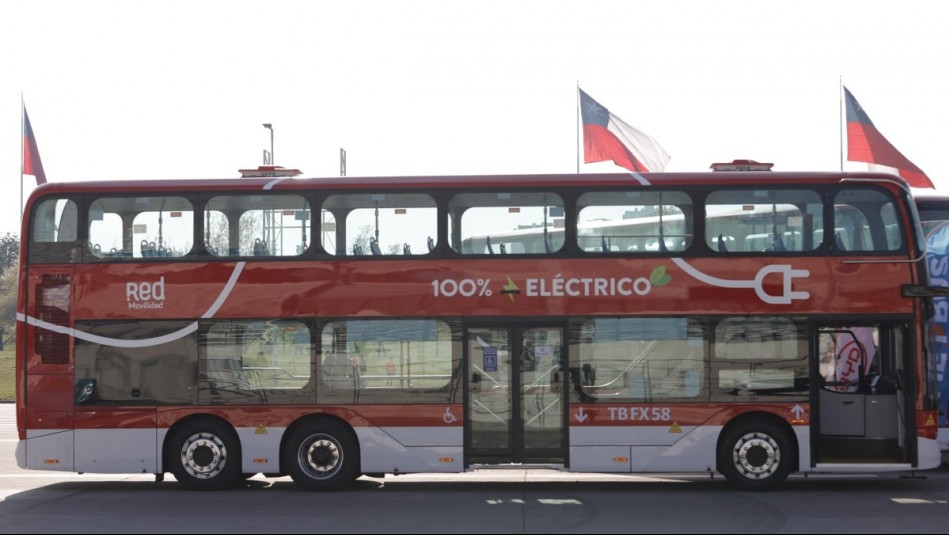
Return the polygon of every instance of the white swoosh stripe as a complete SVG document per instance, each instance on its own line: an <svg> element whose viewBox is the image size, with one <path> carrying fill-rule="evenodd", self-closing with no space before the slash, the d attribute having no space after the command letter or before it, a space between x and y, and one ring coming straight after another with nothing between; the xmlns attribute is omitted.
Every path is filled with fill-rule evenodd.
<svg viewBox="0 0 949 535"><path fill-rule="evenodd" d="M644 177L641 174L633 172L635 173L629 173L642 185L647 185L645 186L651 185L649 181Z"/></svg>
<svg viewBox="0 0 949 535"><path fill-rule="evenodd" d="M245 261L239 261L235 267L230 277L222 291L218 297L208 310L200 317L204 319L213 317L226 300L234 287L246 263Z"/></svg>
<svg viewBox="0 0 949 535"><path fill-rule="evenodd" d="M105 337L50 323L21 313L17 313L17 320L26 322L28 324L54 332L68 335L78 339L108 346L117 347L134 348L149 347L174 341L193 333L198 329L198 322L196 321L177 331L156 337L137 340L129 340ZM214 302L200 318L205 319L213 317L226 300L233 289L246 263L245 260L237 263L228 280L221 292Z"/></svg>
<svg viewBox="0 0 949 535"><path fill-rule="evenodd" d="M78 339L112 347L138 348L155 346L177 340L196 331L198 327L198 322L194 322L179 330L162 336L137 340L128 340L105 337L61 326L18 313L16 318L20 321L24 321L28 324L62 334L66 334Z"/></svg>
<svg viewBox="0 0 949 535"><path fill-rule="evenodd" d="M272 180L266 184L262 189L266 191L271 189L279 183L288 178L289 177L279 177Z"/></svg>
<svg viewBox="0 0 949 535"><path fill-rule="evenodd" d="M689 265L683 258L672 258L672 261L684 271L694 278L700 281L713 286L728 288L755 288L755 280L728 280L715 277L706 274Z"/></svg>

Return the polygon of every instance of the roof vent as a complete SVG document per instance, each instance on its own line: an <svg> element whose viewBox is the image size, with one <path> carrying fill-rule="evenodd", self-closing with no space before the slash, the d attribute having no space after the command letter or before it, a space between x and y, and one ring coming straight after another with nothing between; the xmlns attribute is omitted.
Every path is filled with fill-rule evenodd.
<svg viewBox="0 0 949 535"><path fill-rule="evenodd" d="M714 163L710 166L713 171L770 171L774 164L770 163L762 163L752 160L734 160L729 163Z"/></svg>
<svg viewBox="0 0 949 535"><path fill-rule="evenodd" d="M239 169L242 178L259 177L287 177L298 176L303 173L297 169L288 169L280 166L264 165L254 169Z"/></svg>

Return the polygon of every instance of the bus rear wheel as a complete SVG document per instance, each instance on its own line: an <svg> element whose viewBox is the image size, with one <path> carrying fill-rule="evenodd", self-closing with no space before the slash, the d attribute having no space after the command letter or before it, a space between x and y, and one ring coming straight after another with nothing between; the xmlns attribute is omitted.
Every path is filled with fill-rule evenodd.
<svg viewBox="0 0 949 535"><path fill-rule="evenodd" d="M791 440L786 431L774 423L764 418L753 418L729 428L720 442L718 460L718 469L732 484L747 490L763 490L772 488L783 482L790 474L793 461L793 449Z"/></svg>
<svg viewBox="0 0 949 535"><path fill-rule="evenodd" d="M237 435L228 425L217 420L207 419L187 423L174 432L169 444L168 459L171 471L180 484L192 490L219 490L231 486L242 477L240 447Z"/></svg>
<svg viewBox="0 0 949 535"><path fill-rule="evenodd" d="M284 446L283 457L286 471L297 484L309 490L337 490L347 486L359 476L359 457L355 436L348 427L338 422L324 420L307 423L294 430L288 437Z"/></svg>

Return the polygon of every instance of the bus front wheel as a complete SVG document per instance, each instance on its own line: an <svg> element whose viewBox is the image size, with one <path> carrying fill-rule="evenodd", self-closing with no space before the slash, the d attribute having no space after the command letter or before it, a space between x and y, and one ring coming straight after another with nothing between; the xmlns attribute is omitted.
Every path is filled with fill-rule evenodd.
<svg viewBox="0 0 949 535"><path fill-rule="evenodd" d="M347 426L335 421L322 420L307 423L293 430L285 442L283 455L286 471L297 484L309 490L335 490L343 488L355 480L359 473L359 459L355 436Z"/></svg>
<svg viewBox="0 0 949 535"><path fill-rule="evenodd" d="M793 461L793 449L791 440L786 431L771 421L763 418L753 418L733 426L726 431L721 440L718 458L718 469L731 483L741 488L751 490L762 490L772 488L783 482L790 474Z"/></svg>
<svg viewBox="0 0 949 535"><path fill-rule="evenodd" d="M221 421L210 419L203 419L187 423L174 432L170 442L168 457L171 471L180 484L192 490L218 490L233 485L242 475L239 439L233 429Z"/></svg>

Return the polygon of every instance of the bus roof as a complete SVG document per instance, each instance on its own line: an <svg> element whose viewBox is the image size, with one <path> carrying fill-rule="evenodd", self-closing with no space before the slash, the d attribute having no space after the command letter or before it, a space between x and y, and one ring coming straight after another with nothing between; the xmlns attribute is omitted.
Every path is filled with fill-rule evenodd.
<svg viewBox="0 0 949 535"><path fill-rule="evenodd" d="M881 173L803 172L703 172L699 173L648 173L491 175L453 175L346 177L298 178L285 177L151 180L120 180L47 183L35 189L32 197L54 193L75 193L156 191L167 190L194 191L231 191L319 189L374 188L430 188L434 186L472 188L491 188L584 187L647 186L724 185L753 185L834 184L849 180L868 180L883 181L908 190L905 182L897 176Z"/></svg>

